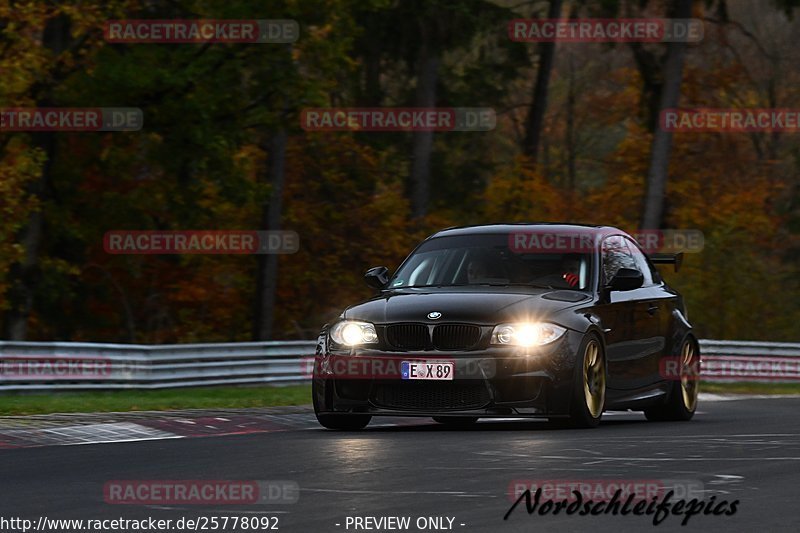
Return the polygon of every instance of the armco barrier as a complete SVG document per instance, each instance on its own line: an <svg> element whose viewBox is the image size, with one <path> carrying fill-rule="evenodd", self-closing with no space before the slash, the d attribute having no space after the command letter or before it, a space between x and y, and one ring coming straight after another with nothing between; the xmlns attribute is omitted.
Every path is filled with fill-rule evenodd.
<svg viewBox="0 0 800 533"><path fill-rule="evenodd" d="M800 343L778 343L751 341L700 340L701 363L701 375L703 380L721 382L747 381L756 382L800 382Z"/></svg>
<svg viewBox="0 0 800 533"><path fill-rule="evenodd" d="M213 385L275 384L304 381L309 373L303 368L303 361L314 355L315 341L282 341L220 344L141 345L54 342L45 343L0 341L0 391L23 390L114 389L151 389Z"/></svg>
<svg viewBox="0 0 800 533"><path fill-rule="evenodd" d="M223 344L141 345L54 342L49 343L0 341L0 391L37 391L83 389L153 389L216 385L279 384L307 381L309 374L309 359L314 355L315 341L279 341ZM737 341L701 340L702 378L711 381L737 381L790 382L800 380L800 343L776 343Z"/></svg>

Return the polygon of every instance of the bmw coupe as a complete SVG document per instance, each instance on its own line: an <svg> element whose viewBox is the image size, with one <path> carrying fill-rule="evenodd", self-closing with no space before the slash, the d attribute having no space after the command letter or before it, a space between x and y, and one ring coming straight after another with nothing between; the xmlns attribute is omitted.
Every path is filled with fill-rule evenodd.
<svg viewBox="0 0 800 533"><path fill-rule="evenodd" d="M427 238L406 258L392 276L385 266L367 270L366 281L378 293L367 301L348 307L335 321L324 326L318 338L312 381L314 411L321 426L332 429L361 429L375 416L425 416L445 424L469 425L480 418L517 417L543 418L577 427L597 427L605 410L642 410L649 420L690 420L696 409L700 351L682 297L664 281L655 264L673 263L677 272L682 255L648 256L630 235L613 227L566 224L497 224L446 229Z"/></svg>

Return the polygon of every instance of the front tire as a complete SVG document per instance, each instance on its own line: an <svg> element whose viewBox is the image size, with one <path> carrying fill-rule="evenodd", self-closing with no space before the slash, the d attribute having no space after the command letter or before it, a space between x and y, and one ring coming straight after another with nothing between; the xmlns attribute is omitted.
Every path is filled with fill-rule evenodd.
<svg viewBox="0 0 800 533"><path fill-rule="evenodd" d="M680 379L673 382L666 403L646 409L644 413L647 419L651 421L686 421L691 420L696 410L698 398L699 366L699 352L696 342L691 338L687 338L681 347L680 360Z"/></svg>
<svg viewBox="0 0 800 533"><path fill-rule="evenodd" d="M584 339L579 349L574 376L573 392L571 401L569 417L567 421L568 426L576 428L591 428L599 426L605 404L607 370L605 357L602 345L596 334L590 333Z"/></svg>
<svg viewBox="0 0 800 533"><path fill-rule="evenodd" d="M312 381L312 401L315 415L320 425L328 429L335 430L359 430L364 428L370 423L372 416L364 414L349 414L327 413L320 413L321 409L318 402L318 397L322 391L318 390L319 386L315 377Z"/></svg>

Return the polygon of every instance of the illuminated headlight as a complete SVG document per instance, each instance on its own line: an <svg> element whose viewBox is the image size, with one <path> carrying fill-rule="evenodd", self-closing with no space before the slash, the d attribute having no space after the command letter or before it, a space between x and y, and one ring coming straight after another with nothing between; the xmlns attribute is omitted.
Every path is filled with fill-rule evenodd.
<svg viewBox="0 0 800 533"><path fill-rule="evenodd" d="M377 343L378 339L374 325L370 323L365 322L345 320L341 321L334 325L330 331L330 335L333 341L339 345L352 346Z"/></svg>
<svg viewBox="0 0 800 533"><path fill-rule="evenodd" d="M494 328L492 335L491 343L499 345L511 345L528 347L545 345L553 342L562 337L566 331L566 329L557 325L543 322L544 323L520 323L500 324Z"/></svg>

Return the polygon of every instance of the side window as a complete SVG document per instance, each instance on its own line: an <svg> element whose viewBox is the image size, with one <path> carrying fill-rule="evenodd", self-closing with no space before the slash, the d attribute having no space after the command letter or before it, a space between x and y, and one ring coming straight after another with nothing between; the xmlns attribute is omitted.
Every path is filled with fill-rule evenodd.
<svg viewBox="0 0 800 533"><path fill-rule="evenodd" d="M653 284L653 273L644 255L634 242L632 242L626 239L629 248L636 264L636 268L643 274L644 279L643 286L648 286Z"/></svg>
<svg viewBox="0 0 800 533"><path fill-rule="evenodd" d="M624 238L620 236L610 236L605 239L602 246L603 268L605 283L609 282L620 268L627 268L638 269L636 262Z"/></svg>

